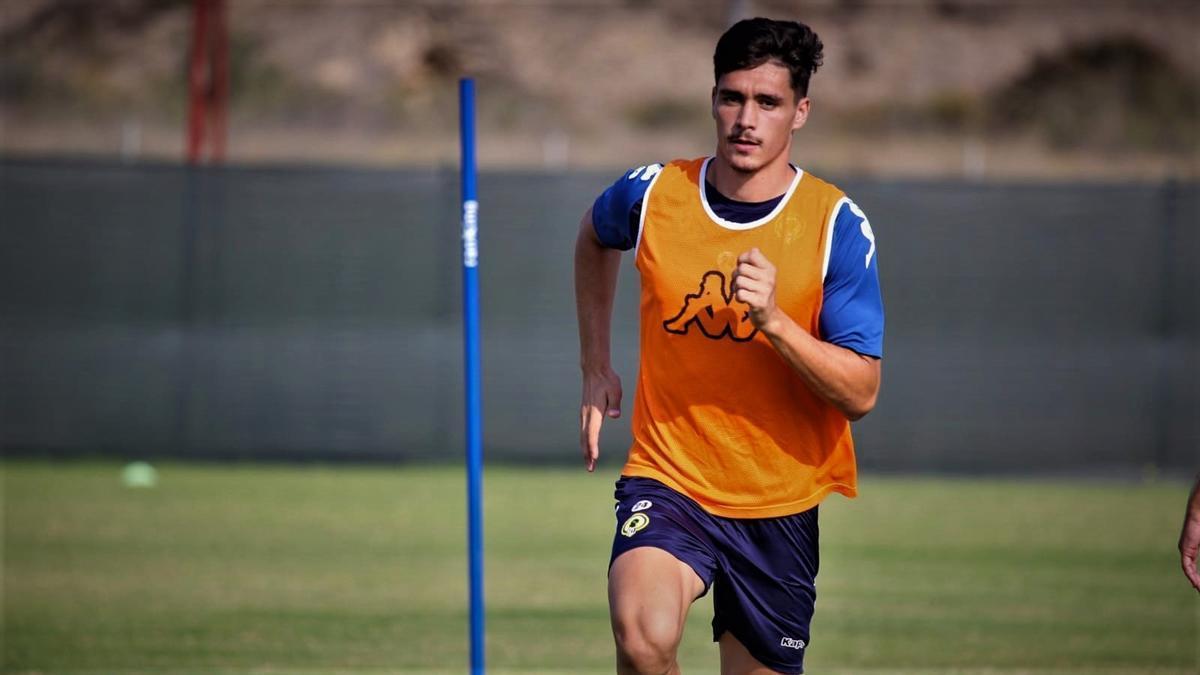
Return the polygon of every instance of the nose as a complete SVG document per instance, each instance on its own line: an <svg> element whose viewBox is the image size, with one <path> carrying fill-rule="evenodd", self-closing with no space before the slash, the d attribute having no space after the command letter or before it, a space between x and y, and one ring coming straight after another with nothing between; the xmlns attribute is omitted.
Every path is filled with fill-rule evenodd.
<svg viewBox="0 0 1200 675"><path fill-rule="evenodd" d="M753 129L756 127L757 113L757 108L753 102L748 102L741 106L736 122L739 129Z"/></svg>

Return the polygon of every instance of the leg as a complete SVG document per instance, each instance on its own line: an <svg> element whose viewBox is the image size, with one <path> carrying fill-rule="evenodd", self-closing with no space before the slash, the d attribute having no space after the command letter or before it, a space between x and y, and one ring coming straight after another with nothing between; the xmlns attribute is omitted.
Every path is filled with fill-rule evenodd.
<svg viewBox="0 0 1200 675"><path fill-rule="evenodd" d="M705 584L691 567L663 549L643 546L626 551L615 559L609 571L609 600L612 625L617 651L617 670L620 675L666 675L679 673L676 654L688 609L693 601L705 591Z"/></svg>
<svg viewBox="0 0 1200 675"><path fill-rule="evenodd" d="M815 507L808 511L778 518L757 520L723 521L721 543L723 565L713 583L714 603L713 639L720 644L722 675L767 675L773 673L795 675L804 672L803 662L810 638L810 626L816 596L815 579L819 563L817 547L818 540L817 511Z"/></svg>
<svg viewBox="0 0 1200 675"><path fill-rule="evenodd" d="M721 635L719 640L721 671L721 675L779 675L777 671L768 668L752 656L745 647L731 633L727 631Z"/></svg>

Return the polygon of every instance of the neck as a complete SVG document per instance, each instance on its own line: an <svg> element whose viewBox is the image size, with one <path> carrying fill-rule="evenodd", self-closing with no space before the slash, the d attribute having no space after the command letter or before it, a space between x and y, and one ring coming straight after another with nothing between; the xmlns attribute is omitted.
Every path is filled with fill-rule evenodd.
<svg viewBox="0 0 1200 675"><path fill-rule="evenodd" d="M710 162L706 177L721 194L733 200L747 202L760 202L775 198L787 191L795 176L795 171L788 162L788 153L781 153L780 157L770 164L752 172L743 172L733 169L719 154Z"/></svg>

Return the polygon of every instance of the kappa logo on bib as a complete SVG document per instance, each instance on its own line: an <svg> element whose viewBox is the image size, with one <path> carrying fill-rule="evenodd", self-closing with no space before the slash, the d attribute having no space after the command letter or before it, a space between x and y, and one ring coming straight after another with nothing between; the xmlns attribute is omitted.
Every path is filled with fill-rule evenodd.
<svg viewBox="0 0 1200 675"><path fill-rule="evenodd" d="M725 274L715 269L704 273L699 283L699 288L695 293L685 295L680 313L662 323L665 331L679 335L688 335L693 325L697 327L699 333L708 339L719 340L727 337L736 342L747 342L759 332L750 319L750 306L734 299L732 287L727 290Z"/></svg>
<svg viewBox="0 0 1200 675"><path fill-rule="evenodd" d="M650 521L649 516L643 513L635 513L627 519L621 528L621 533L627 537L632 537L638 532L647 527Z"/></svg>

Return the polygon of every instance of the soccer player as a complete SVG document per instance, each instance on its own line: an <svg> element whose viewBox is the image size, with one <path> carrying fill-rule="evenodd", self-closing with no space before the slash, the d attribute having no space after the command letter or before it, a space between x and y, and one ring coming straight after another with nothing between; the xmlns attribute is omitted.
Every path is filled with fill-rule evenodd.
<svg viewBox="0 0 1200 675"><path fill-rule="evenodd" d="M818 560L817 504L831 491L856 496L856 469L849 423L872 410L879 388L883 325L875 240L866 216L843 192L789 162L793 134L809 116L808 82L822 60L822 43L807 25L759 18L736 23L720 39L715 50L712 107L717 136L714 156L645 166L627 172L599 196L583 218L576 245L575 274L583 382L580 443L587 470L595 469L602 419L620 416L622 385L609 360L610 322L620 251L633 249L641 283L640 365L629 456L616 485L617 523L609 571L609 600L619 673L677 673L676 653L690 604L712 591L714 604L713 637L719 644L722 673L801 673L810 635Z"/></svg>

